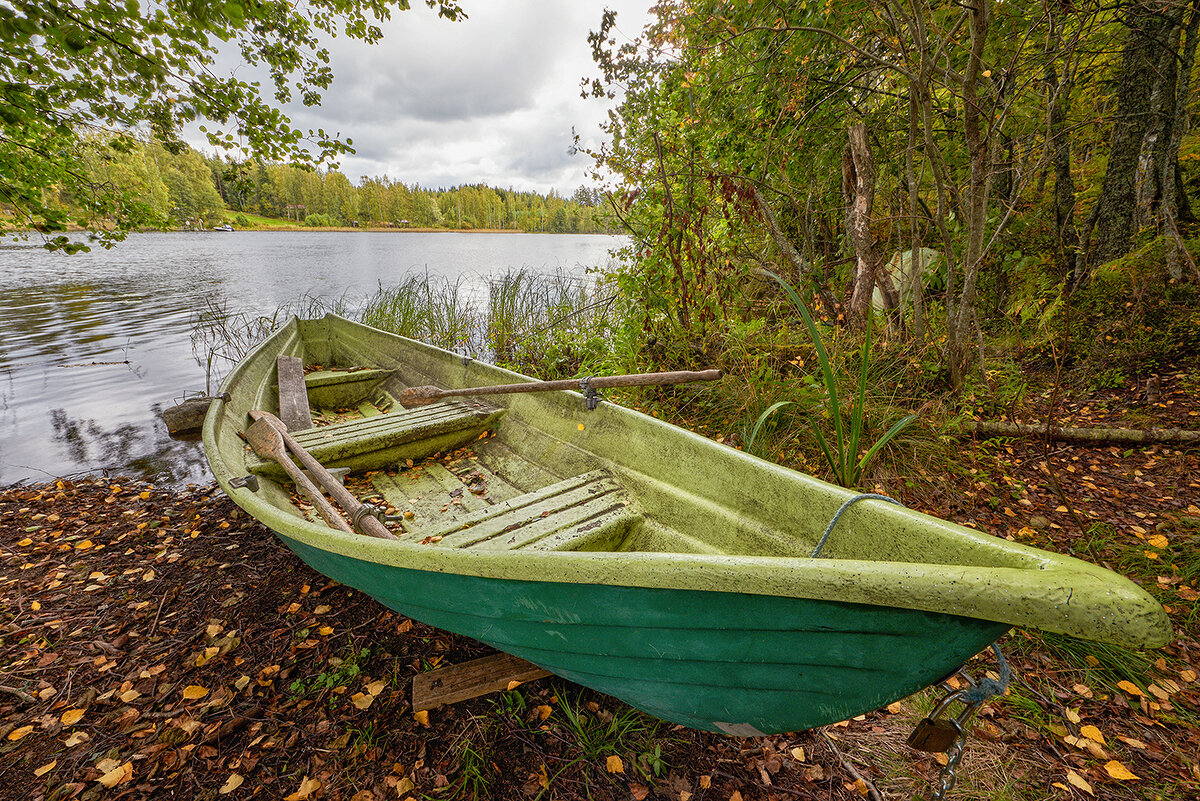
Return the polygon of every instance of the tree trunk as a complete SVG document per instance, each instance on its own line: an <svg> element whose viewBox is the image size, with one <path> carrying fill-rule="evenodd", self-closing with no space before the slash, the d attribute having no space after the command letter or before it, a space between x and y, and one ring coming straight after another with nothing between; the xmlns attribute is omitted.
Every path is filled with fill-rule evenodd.
<svg viewBox="0 0 1200 801"><path fill-rule="evenodd" d="M963 82L964 140L970 160L969 181L966 200L966 215L967 243L962 263L962 286L956 297L948 285L947 298L947 351L952 386L957 390L965 378L970 361L968 352L975 315L974 308L978 277L984 252L994 132L982 127L983 115L978 90L978 82L982 72L982 56L988 33L992 3L988 0L979 0L970 9L970 31L971 47Z"/></svg>
<svg viewBox="0 0 1200 801"><path fill-rule="evenodd" d="M920 110L918 98L919 91L914 80L909 86L909 125L907 145L905 153L905 175L907 184L910 221L910 248L912 255L911 271L915 279L911 285L913 312L912 337L919 345L923 344L925 336L925 311L924 292L925 284L924 267L921 257L921 241L918 208L920 198L915 169L914 156L918 144Z"/></svg>
<svg viewBox="0 0 1200 801"><path fill-rule="evenodd" d="M1092 264L1098 264L1121 256L1130 250L1135 221L1134 211L1137 205L1136 177L1144 140L1152 122L1152 99L1164 43L1170 39L1170 32L1177 22L1168 12L1163 14L1144 0L1134 0L1124 10L1123 19L1128 28L1117 83L1117 115L1112 129L1109 158L1099 200L1094 211L1096 231L1089 256Z"/></svg>
<svg viewBox="0 0 1200 801"><path fill-rule="evenodd" d="M1071 140L1066 124L1066 108L1071 88L1069 83L1060 82L1052 53L1048 53L1044 77L1047 90L1047 143L1055 173L1054 201L1057 241L1062 268L1065 275L1069 275L1075 263L1075 254L1079 245L1079 236L1074 223L1075 199L1075 187L1071 170ZM1047 51L1056 51L1061 45L1061 37L1056 18L1051 17Z"/></svg>
<svg viewBox="0 0 1200 801"><path fill-rule="evenodd" d="M1162 182L1169 143L1176 118L1177 54L1179 50L1184 6L1179 6L1169 10L1156 53L1157 61L1153 69L1154 81L1149 98L1149 123L1142 140L1135 176L1135 188L1137 200L1134 212L1134 230L1157 227L1164 190Z"/></svg>
<svg viewBox="0 0 1200 801"><path fill-rule="evenodd" d="M846 230L854 251L855 275L850 304L851 315L857 320L864 321L870 307L873 289L878 284L885 298L885 306L889 309L895 308L898 302L898 295L889 275L882 268L882 263L874 244L870 228L874 203L876 175L873 157L869 146L865 124L859 123L849 128L849 141L843 153L843 191L846 203Z"/></svg>
<svg viewBox="0 0 1200 801"><path fill-rule="evenodd" d="M1181 189L1181 182L1178 167L1178 158L1182 137L1187 132L1189 119L1187 108L1190 91L1190 80L1197 44L1197 36L1200 31L1200 0L1193 0L1190 17L1187 25L1186 38L1181 49L1172 111L1174 123L1171 128L1162 162L1161 184L1162 190L1162 212L1164 228L1168 234L1166 245L1166 261L1170 277L1180 281L1184 276L1183 262L1190 259L1178 230L1177 221L1188 216L1180 213L1180 199L1187 200ZM1190 264L1195 270L1195 262Z"/></svg>

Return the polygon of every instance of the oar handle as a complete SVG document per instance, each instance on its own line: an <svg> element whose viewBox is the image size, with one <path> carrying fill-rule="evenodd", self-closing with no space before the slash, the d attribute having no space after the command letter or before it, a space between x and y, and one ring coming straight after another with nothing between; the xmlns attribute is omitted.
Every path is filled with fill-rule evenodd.
<svg viewBox="0 0 1200 801"><path fill-rule="evenodd" d="M440 391L439 398L457 396L520 393L580 389L585 381L587 385L595 389L636 386L668 385L698 381L710 381L720 379L722 374L718 368L701 371L680 371L593 377L582 379L567 379L551 381L540 381Z"/></svg>
<svg viewBox="0 0 1200 801"><path fill-rule="evenodd" d="M384 539L397 539L377 518L367 515L357 515L363 504L351 493L314 457L289 435L285 426L279 418L269 412L254 410L249 415L256 420L265 419L279 431L288 450L292 452L300 463L315 477L317 481L353 519L362 518L357 524L365 534Z"/></svg>

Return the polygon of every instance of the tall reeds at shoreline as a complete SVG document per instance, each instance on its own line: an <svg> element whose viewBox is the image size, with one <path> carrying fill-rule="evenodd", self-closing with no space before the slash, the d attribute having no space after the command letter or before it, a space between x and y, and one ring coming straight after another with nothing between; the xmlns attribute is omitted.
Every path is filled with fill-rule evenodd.
<svg viewBox="0 0 1200 801"><path fill-rule="evenodd" d="M344 295L335 299L307 296L262 315L228 309L225 304L211 302L193 316L191 340L196 361L206 369L207 392L213 393L224 374L254 346L294 316L313 318L332 312L387 331L546 378L574 375L581 367L605 356L612 322L612 297L603 297L594 278L559 271L545 274L520 268L487 280L485 285L428 273L409 273L392 286L381 285L371 296L355 300Z"/></svg>

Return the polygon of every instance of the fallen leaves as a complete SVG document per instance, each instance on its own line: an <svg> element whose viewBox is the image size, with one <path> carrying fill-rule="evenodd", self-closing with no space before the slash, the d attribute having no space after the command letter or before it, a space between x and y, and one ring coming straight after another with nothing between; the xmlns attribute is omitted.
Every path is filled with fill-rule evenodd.
<svg viewBox="0 0 1200 801"><path fill-rule="evenodd" d="M34 726L32 725L26 725L9 732L6 738L10 741L16 741L22 739L32 733Z"/></svg>
<svg viewBox="0 0 1200 801"><path fill-rule="evenodd" d="M110 768L109 764L117 761L110 759L97 763L97 768L105 772L98 780L100 784L106 788L111 789L118 785L132 780L134 776L133 764L127 761Z"/></svg>
<svg viewBox="0 0 1200 801"><path fill-rule="evenodd" d="M624 764L622 759L618 756L614 755L609 755L606 760L606 770L610 773L624 773Z"/></svg>
<svg viewBox="0 0 1200 801"><path fill-rule="evenodd" d="M284 797L284 801L302 801L308 798L321 788L322 784L320 781L314 778L305 777L296 791Z"/></svg>
<svg viewBox="0 0 1200 801"><path fill-rule="evenodd" d="M1068 783L1078 789L1090 795L1095 796L1095 792L1091 784L1084 779L1077 773L1073 770L1068 770L1066 776Z"/></svg>
<svg viewBox="0 0 1200 801"><path fill-rule="evenodd" d="M1139 780L1140 778L1128 770L1121 762L1115 760L1111 760L1104 765L1105 772L1111 777L1115 779L1124 781L1135 780Z"/></svg>

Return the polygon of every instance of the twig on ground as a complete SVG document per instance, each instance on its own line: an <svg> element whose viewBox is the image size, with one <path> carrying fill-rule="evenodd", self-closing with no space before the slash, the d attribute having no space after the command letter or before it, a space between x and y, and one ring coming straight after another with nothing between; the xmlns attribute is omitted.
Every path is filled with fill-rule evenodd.
<svg viewBox="0 0 1200 801"><path fill-rule="evenodd" d="M854 780L862 782L867 790L868 797L875 801L883 801L882 797L878 790L873 783L861 775L851 762L843 754L833 739L824 728L820 728L820 734L844 769Z"/></svg>

